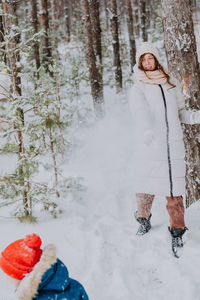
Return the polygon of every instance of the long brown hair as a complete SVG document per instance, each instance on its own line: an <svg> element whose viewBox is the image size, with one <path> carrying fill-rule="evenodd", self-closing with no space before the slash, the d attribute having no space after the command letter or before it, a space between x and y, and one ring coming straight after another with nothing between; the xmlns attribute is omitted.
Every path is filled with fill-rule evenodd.
<svg viewBox="0 0 200 300"><path fill-rule="evenodd" d="M169 74L166 73L163 67L158 61L156 57L151 53L150 54L154 57L155 61L155 70L161 70L161 71L164 75L166 78L167 82L171 87L170 89L175 87L177 86L170 81L170 77ZM138 68L143 71L144 71L144 72L147 77L147 78L152 79L150 78L149 78L147 74L145 69L144 69L142 64L143 58L147 53L144 53L144 54L140 56L138 64Z"/></svg>

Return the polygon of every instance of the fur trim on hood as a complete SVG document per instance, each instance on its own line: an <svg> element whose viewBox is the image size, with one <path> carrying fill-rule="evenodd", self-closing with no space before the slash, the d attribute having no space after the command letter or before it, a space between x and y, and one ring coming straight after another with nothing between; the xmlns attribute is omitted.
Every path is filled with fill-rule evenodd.
<svg viewBox="0 0 200 300"><path fill-rule="evenodd" d="M56 247L52 244L50 244L45 247L41 256L40 260L34 267L31 273L27 274L25 278L21 281L16 293L17 299L20 300L31 300L35 297L37 296L37 290L42 278L45 273L52 265L56 263L57 259L56 254Z"/></svg>

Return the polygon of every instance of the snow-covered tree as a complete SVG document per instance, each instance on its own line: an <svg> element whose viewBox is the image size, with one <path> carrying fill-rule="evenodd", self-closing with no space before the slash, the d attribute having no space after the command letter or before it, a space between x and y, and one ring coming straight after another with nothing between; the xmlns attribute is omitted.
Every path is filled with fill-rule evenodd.
<svg viewBox="0 0 200 300"><path fill-rule="evenodd" d="M92 33L91 19L88 0L82 0L83 16L84 23L85 29L86 42L87 52L87 60L89 68L90 78L91 87L91 91L94 103L94 107L97 117L102 116L104 112L104 105L103 92L102 75L100 71L97 66L97 61L94 48L93 31Z"/></svg>
<svg viewBox="0 0 200 300"><path fill-rule="evenodd" d="M115 71L116 88L117 92L120 92L122 88L122 72L120 54L119 34L118 23L118 14L117 1L115 0L109 0L110 18L111 28L112 36L113 56L113 63Z"/></svg>
<svg viewBox="0 0 200 300"><path fill-rule="evenodd" d="M175 76L179 81L182 84L186 102L186 107L196 110L200 110L200 76L199 65L197 55L196 41L194 32L193 23L189 0L182 1L180 0L176 1L170 0L162 0L164 31L165 46L169 70L171 74ZM200 130L199 125L184 125L185 138L186 156L187 167L186 180L186 189L187 205L189 205L195 201L200 199L200 184L199 179L200 175L200 171L199 167L200 163L200 148L198 140L199 130Z"/></svg>

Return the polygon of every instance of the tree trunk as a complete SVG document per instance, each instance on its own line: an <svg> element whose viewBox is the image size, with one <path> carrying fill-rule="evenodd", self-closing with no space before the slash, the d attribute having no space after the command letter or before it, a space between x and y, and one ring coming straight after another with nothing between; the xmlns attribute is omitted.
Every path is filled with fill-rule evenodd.
<svg viewBox="0 0 200 300"><path fill-rule="evenodd" d="M199 24L198 8L198 4L200 4L198 0L198 2L195 0L189 0L190 4L190 6L192 13L193 18L194 26L197 24Z"/></svg>
<svg viewBox="0 0 200 300"><path fill-rule="evenodd" d="M139 22L140 24L139 11L139 7L138 0L133 0L133 14L134 28L135 34L138 39L140 35L140 26Z"/></svg>
<svg viewBox="0 0 200 300"><path fill-rule="evenodd" d="M51 0L51 11L52 23L55 28L55 23L58 19L58 12L56 2L56 0Z"/></svg>
<svg viewBox="0 0 200 300"><path fill-rule="evenodd" d="M141 0L140 6L141 16L141 21L142 37L142 38L145 43L148 39L147 30L147 1L145 0Z"/></svg>
<svg viewBox="0 0 200 300"><path fill-rule="evenodd" d="M0 44L2 45L4 42L4 33L5 35L4 28L3 17L4 16L0 15ZM2 51L1 55L0 55L5 64L7 63L6 56L6 51L5 46L2 46ZM1 6L2 5L2 1L0 1Z"/></svg>
<svg viewBox="0 0 200 300"><path fill-rule="evenodd" d="M14 38L9 40L7 44L7 53L8 59L12 74L13 82L13 88L15 92L19 95L21 95L21 90L20 86L21 82L21 79L18 74L18 70L17 65L20 61L20 53L18 48L17 48L20 41L20 33L17 33ZM5 32L8 36L9 35L12 25L18 25L18 20L16 14L16 4L8 4L11 2L7 1L3 4L3 6L4 12L11 15L12 17L8 16L4 16Z"/></svg>
<svg viewBox="0 0 200 300"><path fill-rule="evenodd" d="M103 113L103 86L101 83L101 76L98 70L96 63L96 58L94 50L93 42L93 38L91 22L89 10L89 5L88 0L82 0L82 4L83 14L85 29L85 35L87 39L87 59L89 67L90 76L91 88L92 95L94 103L95 112L97 116L97 117L102 115Z"/></svg>
<svg viewBox="0 0 200 300"><path fill-rule="evenodd" d="M64 9L64 4L65 0L58 0L60 1L56 1L56 5L58 9L58 18L59 20L63 19L64 15L64 11L63 7Z"/></svg>
<svg viewBox="0 0 200 300"><path fill-rule="evenodd" d="M152 2L151 0L150 9L150 25L151 29L157 30L156 29L157 25L157 21L158 17L160 20L160 16L158 12L158 6L160 6L160 3L156 2Z"/></svg>
<svg viewBox="0 0 200 300"><path fill-rule="evenodd" d="M78 22L81 18L81 8L80 10L82 0L78 0L74 1L70 1L72 14L72 27L71 25L72 30L71 30L73 35L75 36L77 35L78 27L77 29L78 25Z"/></svg>
<svg viewBox="0 0 200 300"><path fill-rule="evenodd" d="M108 6L108 2L107 4L108 0L104 0L104 8L105 12L106 24L106 28L107 32L109 29L109 19Z"/></svg>
<svg viewBox="0 0 200 300"><path fill-rule="evenodd" d="M115 76L117 93L121 91L122 87L122 73L120 57L120 47L119 43L118 26L118 19L117 8L117 4L116 0L110 0L110 5L111 17L110 17L112 36L112 40L114 56L114 60Z"/></svg>
<svg viewBox="0 0 200 300"><path fill-rule="evenodd" d="M42 60L43 64L45 67L46 71L50 71L49 70L48 66L50 62L51 64L52 56L52 51L50 43L49 30L49 22L48 5L48 1L50 0L41 0L41 10L40 14L42 27L44 29L43 46L43 55Z"/></svg>
<svg viewBox="0 0 200 300"><path fill-rule="evenodd" d="M62 21L60 17L59 16L59 9L58 2L55 0L51 0L50 4L51 6L51 20L50 24L52 25L50 27L51 37L49 32L48 31L49 39L49 43L51 43L51 48L53 49L57 48L58 43L59 39L59 32L60 28L59 27L59 23L62 23ZM49 16L48 19L50 18ZM48 9L47 10L48 12Z"/></svg>
<svg viewBox="0 0 200 300"><path fill-rule="evenodd" d="M127 21L129 37L130 56L131 70L131 72L133 72L133 68L136 62L135 58L136 52L136 47L134 34L133 17L133 12L131 2L131 0L126 0L126 11Z"/></svg>
<svg viewBox="0 0 200 300"><path fill-rule="evenodd" d="M38 19L37 10L38 12L37 5L37 0L31 0L31 20L34 30L35 35L38 31ZM40 61L39 46L38 42L35 42L33 48L34 46L34 57L36 64L37 71L40 67Z"/></svg>
<svg viewBox="0 0 200 300"><path fill-rule="evenodd" d="M197 8L197 5L196 0L189 0L190 7L193 13L194 12L195 12Z"/></svg>
<svg viewBox="0 0 200 300"><path fill-rule="evenodd" d="M189 4L189 0L182 1L180 0L175 1L173 0L162 0L161 2L163 11L164 31L165 46L169 69L170 73L179 80L179 82L185 83L183 90L184 92L187 107L194 109L200 109L200 76L199 65L197 55L196 42L194 32L192 16ZM187 206L200 198L200 180L199 182L200 174L200 146L198 140L198 135L200 131L200 125L184 125L186 156L187 167L186 176L186 202ZM176 18L173 18L175 14Z"/></svg>
<svg viewBox="0 0 200 300"><path fill-rule="evenodd" d="M89 4L90 11L91 21L93 28L93 37L95 53L97 58L101 65L102 63L102 56L101 37L101 30L99 12L99 0L91 0Z"/></svg>
<svg viewBox="0 0 200 300"><path fill-rule="evenodd" d="M151 21L152 5L153 4L152 0L148 0L147 2L146 0L146 30L148 30L150 28L151 24L150 20ZM147 37L148 39L148 35L147 33Z"/></svg>
<svg viewBox="0 0 200 300"><path fill-rule="evenodd" d="M64 3L64 7L65 23L66 39L67 42L70 42L71 38L71 34L70 21L70 4L69 0L65 0Z"/></svg>
<svg viewBox="0 0 200 300"><path fill-rule="evenodd" d="M125 1L127 0L116 0L118 15L119 17L120 15L120 19L123 20L121 23L124 21L125 21L126 16L125 9Z"/></svg>

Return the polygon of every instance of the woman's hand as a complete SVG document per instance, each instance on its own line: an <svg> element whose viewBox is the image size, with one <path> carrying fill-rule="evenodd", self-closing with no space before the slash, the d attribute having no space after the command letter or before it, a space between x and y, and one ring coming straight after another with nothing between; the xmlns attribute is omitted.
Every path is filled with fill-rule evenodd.
<svg viewBox="0 0 200 300"><path fill-rule="evenodd" d="M194 124L200 124L200 110L198 111L192 112L191 115L191 123Z"/></svg>
<svg viewBox="0 0 200 300"><path fill-rule="evenodd" d="M179 110L179 116L181 123L193 125L196 124L200 124L200 110L198 111L193 111L184 109L180 109L182 110Z"/></svg>

